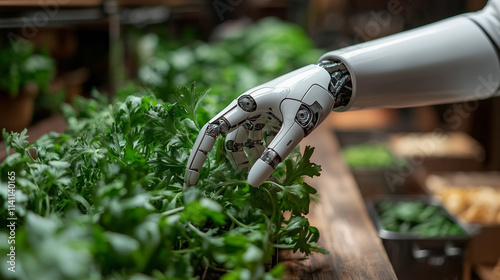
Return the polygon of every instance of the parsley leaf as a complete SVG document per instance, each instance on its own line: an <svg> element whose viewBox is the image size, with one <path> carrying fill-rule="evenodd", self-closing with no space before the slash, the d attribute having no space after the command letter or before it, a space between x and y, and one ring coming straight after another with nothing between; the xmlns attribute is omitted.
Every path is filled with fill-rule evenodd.
<svg viewBox="0 0 500 280"><path fill-rule="evenodd" d="M9 181L9 171L16 171L16 207L14 213L20 226L16 230L16 261L31 264L24 267L20 279L128 279L139 275L161 279L194 279L209 271L213 278L236 279L249 275L256 279L279 279L283 274L282 266L266 271L276 248L288 248L306 253L323 252L315 244L319 237L317 229L311 226L304 216L316 191L302 180L303 175L316 176L321 168L310 161L313 149L307 146L303 157L297 150L277 168L275 182L268 182L259 188L252 188L246 182L246 171L235 172L224 154L224 137L218 138L215 149L207 155L207 164L197 186L183 189L183 172L198 131L194 118L181 103L195 109L193 96L179 94L178 103L167 103L139 92L135 95L110 104L103 98L78 100L77 111L66 110L70 128L63 134L51 133L43 136L33 144L28 144L26 133L4 133L7 148L12 147L15 152L2 163L0 175L2 187ZM2 192L0 196L1 218L6 220L8 216L8 196ZM1 239L8 234L8 228L0 229ZM181 90L192 93L195 88ZM0 257L0 261L7 261L5 255ZM74 270L74 262L80 265Z"/></svg>

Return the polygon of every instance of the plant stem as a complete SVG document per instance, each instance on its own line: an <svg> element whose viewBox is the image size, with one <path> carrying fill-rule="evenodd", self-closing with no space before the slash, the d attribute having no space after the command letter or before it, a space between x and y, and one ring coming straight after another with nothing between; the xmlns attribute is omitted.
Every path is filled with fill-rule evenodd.
<svg viewBox="0 0 500 280"><path fill-rule="evenodd" d="M266 181L264 182L275 186L282 190L285 190L284 187L279 184L275 182L270 181Z"/></svg>
<svg viewBox="0 0 500 280"><path fill-rule="evenodd" d="M293 249L294 247L294 245L280 244L273 244L274 247L280 249Z"/></svg>
<svg viewBox="0 0 500 280"><path fill-rule="evenodd" d="M230 214L226 212L227 216L236 224L241 227L250 229L254 228L258 228L258 226L252 226L244 224L238 220L233 216Z"/></svg>
<svg viewBox="0 0 500 280"><path fill-rule="evenodd" d="M196 249L181 249L177 250L173 250L174 253L181 254L188 253L192 253L196 252Z"/></svg>
<svg viewBox="0 0 500 280"><path fill-rule="evenodd" d="M210 240L209 239L206 234L202 232L197 228L190 223L187 223L188 228L189 228L194 231L197 235L206 240Z"/></svg>
<svg viewBox="0 0 500 280"><path fill-rule="evenodd" d="M271 204L272 204L273 212L271 216L271 222L272 220L274 224L277 224L277 211L279 211L276 206L276 202L271 193L267 188L263 187L263 188L268 194L269 195ZM278 226L279 228L279 223Z"/></svg>
<svg viewBox="0 0 500 280"><path fill-rule="evenodd" d="M186 207L183 206L179 207L166 211L162 213L161 212L161 216L167 216L175 214L179 212L182 212L185 208Z"/></svg>

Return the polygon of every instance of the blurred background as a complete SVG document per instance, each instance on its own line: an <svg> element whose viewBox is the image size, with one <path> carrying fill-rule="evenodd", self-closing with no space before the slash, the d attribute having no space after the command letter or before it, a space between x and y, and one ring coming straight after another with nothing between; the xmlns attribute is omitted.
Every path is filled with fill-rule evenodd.
<svg viewBox="0 0 500 280"><path fill-rule="evenodd" d="M19 132L28 127L31 141L50 131L64 131L65 123L61 115L61 105L71 103L78 97L92 98L92 92L99 91L113 100L131 93L136 86L147 88L164 101L173 101L178 86L189 86L194 82L198 91L210 90L203 102L202 119L207 120L244 91L283 74L316 61L324 52L364 42L420 26L459 14L481 10L486 0L310 0L140 0L7 0L0 2L0 122L0 128ZM496 209L498 217L486 221L479 210L466 212L473 202L466 202L464 196L471 196L468 188L475 185L492 186L498 196L500 161L500 97L482 101L403 109L387 109L332 113L325 122L331 126L343 150L345 160L353 174L364 198L382 194L414 194L431 193L448 197L444 186L462 186L449 204L462 203L458 210L471 223L496 224L496 235L500 222L500 200L482 203L475 208L488 207ZM500 256L479 251L476 262L493 264ZM485 244L496 246L487 250L500 252L498 240L488 239ZM0 160L6 157L2 148ZM477 273L487 275L480 267Z"/></svg>
<svg viewBox="0 0 500 280"><path fill-rule="evenodd" d="M254 86L297 68L314 62L324 52L375 39L462 13L476 11L485 5L486 0L447 0L443 1L407 0L354 1L340 0L331 1L271 0L246 1L240 0L146 0L142 1L124 0L46 0L38 1L21 0L0 2L0 49L2 57L1 83L3 111L15 119L2 117L2 126L10 130L19 131L57 112L61 102L71 102L75 95L88 96L93 88L113 96L131 81L161 88L165 95L178 86L196 82L198 88L211 88L214 96L220 92L229 100ZM331 119L335 126L355 129L388 127L407 130L432 131L436 129L457 130L468 133L486 148L485 161L488 168L500 169L500 157L492 156L500 153L498 132L492 128L498 127L498 100L488 100L464 107L460 104L398 110L374 110L336 114ZM18 99L26 99L26 95L35 96L33 117L20 117L21 110L5 104L19 94Z"/></svg>

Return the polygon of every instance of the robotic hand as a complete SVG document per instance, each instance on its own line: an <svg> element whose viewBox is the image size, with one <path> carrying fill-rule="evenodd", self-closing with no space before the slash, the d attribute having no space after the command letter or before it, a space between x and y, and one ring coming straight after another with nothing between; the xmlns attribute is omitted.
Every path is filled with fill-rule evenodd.
<svg viewBox="0 0 500 280"><path fill-rule="evenodd" d="M300 141L319 125L332 110L339 111L369 108L397 108L458 102L488 98L500 94L500 0L492 0L482 11L458 16L419 28L327 53L320 58L319 63L299 69L246 92L210 121L201 129L189 159L185 175L185 186L191 186L197 182L200 170L218 135L226 135L226 149L232 163L240 169L249 166L251 162L255 162L248 175L248 183L256 187L269 177L278 163L284 159ZM265 149L264 140L269 144ZM245 147L250 160L246 156Z"/></svg>
<svg viewBox="0 0 500 280"><path fill-rule="evenodd" d="M225 145L230 160L235 167L239 169L249 167L250 161L255 162L248 175L248 184L257 187L271 175L276 165L286 158L298 143L323 121L333 108L345 104L351 92L351 82L345 66L338 62L324 61L317 64L307 66L280 77L267 83L249 90L240 96L201 129L189 159L185 175L185 186L191 186L197 182L200 170L206 158L206 154L213 148L216 138L220 135L227 135ZM269 145L264 148L264 138Z"/></svg>

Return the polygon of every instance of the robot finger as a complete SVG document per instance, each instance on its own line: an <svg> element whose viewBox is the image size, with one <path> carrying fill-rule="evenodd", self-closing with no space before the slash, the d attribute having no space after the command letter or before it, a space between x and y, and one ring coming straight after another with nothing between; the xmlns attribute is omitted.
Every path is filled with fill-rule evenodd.
<svg viewBox="0 0 500 280"><path fill-rule="evenodd" d="M246 167L248 167L249 163L247 156L244 150L244 148L247 143L248 135L248 131L245 125L238 128L234 131L230 133L226 136L225 143L225 148L227 152L228 159L236 170L241 170Z"/></svg>
<svg viewBox="0 0 500 280"><path fill-rule="evenodd" d="M247 152L250 162L254 163L257 159L261 156L265 149L264 142L264 134L263 129L265 125L263 124L265 123L257 123L252 126L249 130L249 138L246 147Z"/></svg>
<svg viewBox="0 0 500 280"><path fill-rule="evenodd" d="M207 157L207 155L212 149L215 143L216 138L220 135L225 135L241 126L249 117L251 112L246 109L247 104L241 105L241 98L234 101L205 125L203 126L198 135L187 163L187 167L185 173L184 185L187 187L194 185L198 181L199 175L199 171L202 167Z"/></svg>
<svg viewBox="0 0 500 280"><path fill-rule="evenodd" d="M185 173L184 185L187 187L194 185L198 180L199 175L199 171L206 159L207 153L211 151L215 143L216 138L209 131L210 123L206 123L200 131L193 147L193 149L188 160L187 167Z"/></svg>
<svg viewBox="0 0 500 280"><path fill-rule="evenodd" d="M281 161L287 157L290 153L299 143L303 139L305 135L303 128L296 121L301 103L294 100L286 100L282 102L283 124L277 135L275 137L265 150L260 158L255 162L250 171L248 177L248 182L251 186L258 187L271 176L275 168Z"/></svg>

